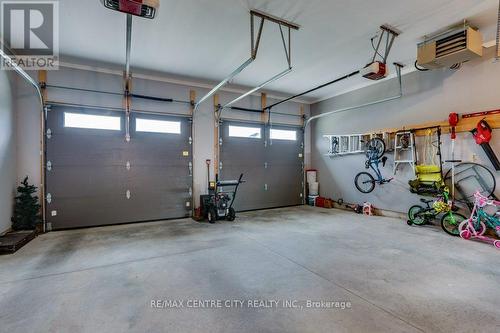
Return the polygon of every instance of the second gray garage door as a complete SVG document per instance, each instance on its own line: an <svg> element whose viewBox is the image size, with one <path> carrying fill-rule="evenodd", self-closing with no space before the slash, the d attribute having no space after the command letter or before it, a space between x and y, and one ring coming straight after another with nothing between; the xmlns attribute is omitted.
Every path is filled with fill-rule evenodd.
<svg viewBox="0 0 500 333"><path fill-rule="evenodd" d="M241 185L235 202L235 208L240 211L290 206L303 204L303 131L301 127L282 126L247 123L224 120L221 126L220 168L219 172L221 179L237 179L240 173L244 174L245 183Z"/></svg>
<svg viewBox="0 0 500 333"><path fill-rule="evenodd" d="M131 141L126 143L123 112L119 112L52 106L47 117L47 127L50 131L47 140L47 194L48 198L47 219L53 229L83 227L186 217L190 214L192 193L191 124L190 119L183 117L162 116L133 113L130 120L131 126Z"/></svg>

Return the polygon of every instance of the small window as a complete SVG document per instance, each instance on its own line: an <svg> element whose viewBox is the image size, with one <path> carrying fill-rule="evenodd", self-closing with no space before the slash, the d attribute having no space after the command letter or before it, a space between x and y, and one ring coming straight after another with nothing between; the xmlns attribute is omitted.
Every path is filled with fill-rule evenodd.
<svg viewBox="0 0 500 333"><path fill-rule="evenodd" d="M249 138L253 138L260 139L261 137L261 129L257 127L253 127L233 126L229 126L229 136L232 137Z"/></svg>
<svg viewBox="0 0 500 333"><path fill-rule="evenodd" d="M108 130L113 130L117 131L121 130L121 121L120 117L110 116L105 116L85 114L74 113L70 113L64 112L64 127L73 128L93 129Z"/></svg>
<svg viewBox="0 0 500 333"><path fill-rule="evenodd" d="M181 134L181 122L169 121L158 120L146 119L141 119L137 118L136 121L136 131L139 132L160 133L169 134Z"/></svg>
<svg viewBox="0 0 500 333"><path fill-rule="evenodd" d="M270 135L271 139L276 140L281 140L296 141L297 139L297 131L291 130L283 130L271 129Z"/></svg>

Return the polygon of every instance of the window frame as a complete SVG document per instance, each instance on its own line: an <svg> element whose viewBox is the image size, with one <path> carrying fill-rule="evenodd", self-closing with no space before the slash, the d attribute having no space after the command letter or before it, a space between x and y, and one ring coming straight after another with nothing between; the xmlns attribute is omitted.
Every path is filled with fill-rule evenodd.
<svg viewBox="0 0 500 333"><path fill-rule="evenodd" d="M292 142L296 142L298 139L297 130L287 129L277 129L271 128L270 133L270 139L272 140L287 141ZM292 139L285 136L279 137L273 137L273 133L278 133L294 133L294 138Z"/></svg>
<svg viewBox="0 0 500 333"><path fill-rule="evenodd" d="M182 135L182 125L181 121L175 120L169 120L157 119L145 118L135 117L135 131L138 133L161 134L165 134ZM152 128L148 129L143 127L140 130L140 123L142 123L142 126L147 126L148 122L151 125L156 123L157 125L161 125L162 123L167 124L172 124L174 129L168 129L168 128L164 130Z"/></svg>
<svg viewBox="0 0 500 333"><path fill-rule="evenodd" d="M71 129L101 130L106 131L122 131L122 119L120 116L102 115L92 114L73 112L63 112L63 127ZM104 124L100 126L96 125L91 125L92 119L97 120L99 119L108 121L108 125ZM80 124L77 122L80 121ZM79 118L81 119L74 119ZM70 118L73 117L73 119Z"/></svg>
<svg viewBox="0 0 500 333"><path fill-rule="evenodd" d="M228 128L228 137L233 138L253 139L257 139L258 140L262 139L262 128L260 127L247 126L239 125L229 125ZM251 136L243 134L234 133L234 131L232 135L232 129L245 129L249 132L252 130L258 130L258 136Z"/></svg>

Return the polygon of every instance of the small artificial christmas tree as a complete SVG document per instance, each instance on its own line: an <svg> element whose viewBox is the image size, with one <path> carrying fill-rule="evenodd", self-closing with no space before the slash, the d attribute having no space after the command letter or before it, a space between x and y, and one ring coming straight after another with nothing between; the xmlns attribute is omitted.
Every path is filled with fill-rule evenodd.
<svg viewBox="0 0 500 333"><path fill-rule="evenodd" d="M37 196L33 194L37 192L37 187L28 183L28 176L21 182L21 186L17 187L18 194L15 199L14 215L11 220L12 222L12 229L16 231L23 230L34 230L37 224L41 221L40 212L40 205Z"/></svg>

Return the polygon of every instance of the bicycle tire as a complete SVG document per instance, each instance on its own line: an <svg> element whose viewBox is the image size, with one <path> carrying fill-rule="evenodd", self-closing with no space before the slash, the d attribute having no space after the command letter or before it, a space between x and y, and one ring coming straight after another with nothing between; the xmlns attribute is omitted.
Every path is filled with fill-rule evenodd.
<svg viewBox="0 0 500 333"><path fill-rule="evenodd" d="M441 219L441 226L444 231L448 234L455 237L459 237L460 235L460 231L459 227L462 222L468 218L464 216L464 215L456 213L451 212L447 212ZM452 215L455 222L456 223L451 223L451 219Z"/></svg>
<svg viewBox="0 0 500 333"><path fill-rule="evenodd" d="M373 176L370 173L366 172L361 172L356 175L355 180L354 182L356 187L359 192L367 194L372 192L375 188L375 180ZM367 176L369 180L364 180L362 184L359 183L362 176ZM360 186L367 183L370 182L371 186L367 188Z"/></svg>
<svg viewBox="0 0 500 333"><path fill-rule="evenodd" d="M365 152L367 157L370 157L370 150L373 149L377 152L375 158L378 159L382 158L384 156L386 149L385 141L380 138L373 138L367 143Z"/></svg>
<svg viewBox="0 0 500 333"><path fill-rule="evenodd" d="M417 217L416 214L419 212L423 211L424 209L422 206L418 205L413 205L408 211L408 218L411 223L411 224L420 225L418 226L424 225L428 222L424 216Z"/></svg>

